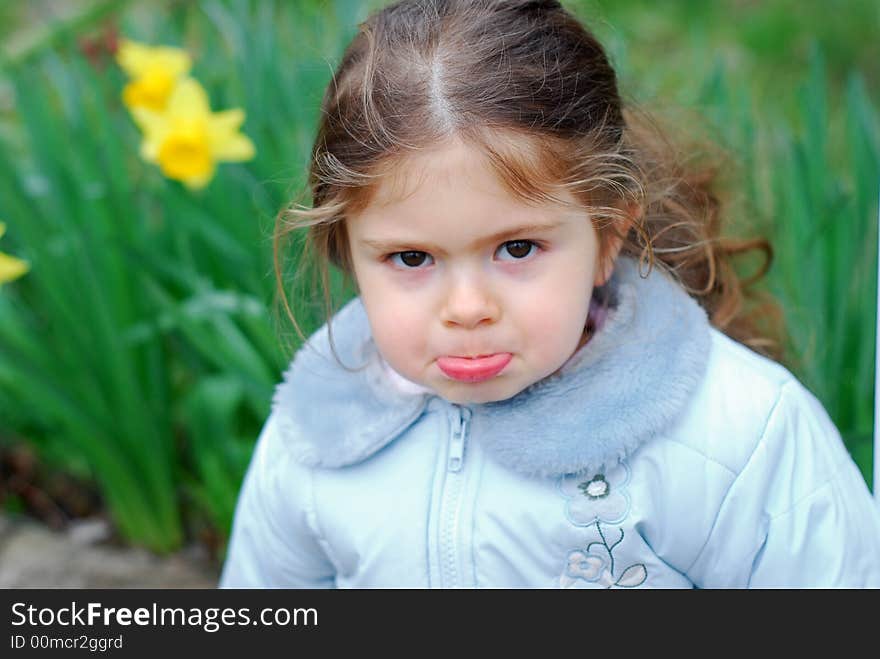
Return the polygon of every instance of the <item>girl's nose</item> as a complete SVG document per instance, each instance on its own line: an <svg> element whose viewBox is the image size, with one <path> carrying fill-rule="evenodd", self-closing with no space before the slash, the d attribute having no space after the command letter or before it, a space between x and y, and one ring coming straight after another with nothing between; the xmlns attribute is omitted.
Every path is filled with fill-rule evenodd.
<svg viewBox="0 0 880 659"><path fill-rule="evenodd" d="M478 276L467 275L459 277L451 283L446 296L442 316L443 323L447 326L460 326L466 328L474 328L485 322L492 323L496 322L500 315L500 306L484 281Z"/></svg>

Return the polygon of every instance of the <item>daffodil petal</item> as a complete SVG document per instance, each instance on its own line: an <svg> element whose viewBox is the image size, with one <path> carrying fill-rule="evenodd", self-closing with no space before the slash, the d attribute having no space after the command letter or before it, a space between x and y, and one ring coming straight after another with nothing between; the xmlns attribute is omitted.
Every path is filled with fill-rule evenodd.
<svg viewBox="0 0 880 659"><path fill-rule="evenodd" d="M122 39L119 44L116 57L117 62L124 72L131 77L138 77L145 71L149 64L150 60L150 49L147 45L132 40Z"/></svg>
<svg viewBox="0 0 880 659"><path fill-rule="evenodd" d="M133 119L140 129L148 136L160 136L167 131L168 123L166 114L157 113L143 108L133 108L131 112Z"/></svg>
<svg viewBox="0 0 880 659"><path fill-rule="evenodd" d="M160 144L157 140L143 139L139 149L140 156L146 161L151 163L155 163L157 162Z"/></svg>
<svg viewBox="0 0 880 659"><path fill-rule="evenodd" d="M245 119L245 112L239 108L236 108L215 113L211 116L209 128L212 136L238 132L237 131Z"/></svg>
<svg viewBox="0 0 880 659"><path fill-rule="evenodd" d="M121 96L124 105L132 111L137 107L136 91L137 91L136 83L129 83L124 86Z"/></svg>
<svg viewBox="0 0 880 659"><path fill-rule="evenodd" d="M166 115L157 113L141 108L133 108L131 112L133 119L142 131L143 137L140 147L140 156L148 162L155 163L157 159L159 148L169 129Z"/></svg>
<svg viewBox="0 0 880 659"><path fill-rule="evenodd" d="M208 127L209 134L212 144L212 152L217 159L229 161L240 161L252 159L255 154L255 148L251 140L236 132L245 119L245 113L237 108L217 113L211 116Z"/></svg>
<svg viewBox="0 0 880 659"><path fill-rule="evenodd" d="M0 253L0 284L11 281L23 275L29 270L29 266L28 262L22 260L5 254Z"/></svg>
<svg viewBox="0 0 880 659"><path fill-rule="evenodd" d="M193 78L183 78L177 84L168 102L167 113L173 116L205 116L210 114L210 106L207 94L203 87Z"/></svg>
<svg viewBox="0 0 880 659"><path fill-rule="evenodd" d="M219 160L239 162L249 160L253 158L256 151L254 145L248 137L240 134L235 134L226 137L220 141L213 144L212 149L214 157Z"/></svg>
<svg viewBox="0 0 880 659"><path fill-rule="evenodd" d="M181 49L163 46L156 49L157 51L157 57L169 71L176 77L184 75L190 70L192 63L191 58L187 52Z"/></svg>
<svg viewBox="0 0 880 659"><path fill-rule="evenodd" d="M181 181L189 188L195 190L204 188L210 181L213 177L216 169L212 167L209 172L203 175L188 177Z"/></svg>
<svg viewBox="0 0 880 659"><path fill-rule="evenodd" d="M188 53L182 49L166 46L155 47L128 39L122 39L120 43L116 59L118 64L129 77L136 78L145 74L150 67L159 66L167 70L170 75L177 77L185 74L191 69L192 61Z"/></svg>

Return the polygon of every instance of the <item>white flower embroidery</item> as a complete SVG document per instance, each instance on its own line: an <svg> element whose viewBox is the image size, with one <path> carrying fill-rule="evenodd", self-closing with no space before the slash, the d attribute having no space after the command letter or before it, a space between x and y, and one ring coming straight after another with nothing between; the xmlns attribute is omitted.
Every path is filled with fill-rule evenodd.
<svg viewBox="0 0 880 659"><path fill-rule="evenodd" d="M609 524L618 524L628 515L631 500L625 489L630 477L629 469L624 461L607 471L590 476L580 475L567 475L561 478L559 485L560 491L566 499L566 516L575 526L588 526L598 521Z"/></svg>
<svg viewBox="0 0 880 659"><path fill-rule="evenodd" d="M609 486L603 475L599 474L592 480L586 483L581 483L579 487L585 495L593 499L602 498L607 496L609 492Z"/></svg>
<svg viewBox="0 0 880 659"><path fill-rule="evenodd" d="M569 552L563 573L559 578L559 585L564 588L570 588L584 581L607 587L635 588L645 583L648 575L646 566L640 562L630 565L621 572L615 565L617 561L614 552L616 547L624 541L625 533L623 528L615 528L609 536L608 529L603 530L602 524L618 525L625 519L630 510L630 497L626 490L630 477L630 471L626 462L622 461L612 469L591 475L565 475L557 482L559 491L566 500L565 513L570 522L577 526L595 528L587 531L591 536L594 530L598 538L578 549Z"/></svg>

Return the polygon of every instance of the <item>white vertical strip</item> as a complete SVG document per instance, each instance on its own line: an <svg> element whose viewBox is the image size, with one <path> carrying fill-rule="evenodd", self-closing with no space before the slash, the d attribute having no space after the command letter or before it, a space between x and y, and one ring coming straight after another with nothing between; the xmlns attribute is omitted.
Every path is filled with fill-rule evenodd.
<svg viewBox="0 0 880 659"><path fill-rule="evenodd" d="M873 470L872 487L876 501L880 506L880 203L878 203L878 268L877 272L878 280L878 297L877 301L875 329L876 333L875 366L875 388L874 411L874 434L873 457Z"/></svg>

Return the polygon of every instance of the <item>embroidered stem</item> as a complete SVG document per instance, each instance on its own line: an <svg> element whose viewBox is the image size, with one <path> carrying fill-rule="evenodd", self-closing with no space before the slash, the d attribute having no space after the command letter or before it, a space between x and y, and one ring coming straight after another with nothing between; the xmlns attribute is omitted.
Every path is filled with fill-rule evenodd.
<svg viewBox="0 0 880 659"><path fill-rule="evenodd" d="M619 528L620 533L620 537L617 542L616 542L609 548L609 552L615 548L622 541L624 537L624 532L623 530Z"/></svg>
<svg viewBox="0 0 880 659"><path fill-rule="evenodd" d="M597 520L596 526L602 541L602 543L607 552L609 556L610 562L610 572L613 577L614 574L614 558L612 552L612 548L609 548L607 541L601 529L599 522Z"/></svg>

